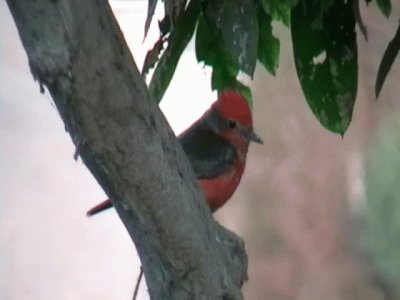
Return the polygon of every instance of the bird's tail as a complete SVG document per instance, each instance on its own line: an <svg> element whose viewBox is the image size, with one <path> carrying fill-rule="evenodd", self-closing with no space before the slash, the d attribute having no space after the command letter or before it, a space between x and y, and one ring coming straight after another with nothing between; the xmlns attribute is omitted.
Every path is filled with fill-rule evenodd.
<svg viewBox="0 0 400 300"><path fill-rule="evenodd" d="M93 216L94 215L112 207L113 206L110 200L108 199L95 206L88 211L87 211L86 215L89 217Z"/></svg>

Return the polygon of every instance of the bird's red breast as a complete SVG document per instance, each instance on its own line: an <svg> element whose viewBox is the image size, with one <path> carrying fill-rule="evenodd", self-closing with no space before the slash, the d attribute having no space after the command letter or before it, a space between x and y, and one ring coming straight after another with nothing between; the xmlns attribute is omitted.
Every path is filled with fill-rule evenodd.
<svg viewBox="0 0 400 300"><path fill-rule="evenodd" d="M218 209L226 203L231 197L237 188L240 182L245 167L245 163L238 160L236 160L232 168L226 173L214 178L206 179L202 179L198 180L204 194L204 196L212 212L216 211Z"/></svg>

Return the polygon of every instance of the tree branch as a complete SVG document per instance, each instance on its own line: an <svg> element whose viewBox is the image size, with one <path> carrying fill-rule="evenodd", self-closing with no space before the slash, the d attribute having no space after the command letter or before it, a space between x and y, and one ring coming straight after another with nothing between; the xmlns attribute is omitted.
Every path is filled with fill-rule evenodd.
<svg viewBox="0 0 400 300"><path fill-rule="evenodd" d="M47 87L81 157L110 198L136 246L141 260L152 299L242 299L241 286L246 277L247 262L242 241L235 235L215 223L203 199L192 170L172 131L157 106L150 101L147 88L132 58L107 1L51 0L28 1L22 0L7 0L29 60L31 72L40 85Z"/></svg>

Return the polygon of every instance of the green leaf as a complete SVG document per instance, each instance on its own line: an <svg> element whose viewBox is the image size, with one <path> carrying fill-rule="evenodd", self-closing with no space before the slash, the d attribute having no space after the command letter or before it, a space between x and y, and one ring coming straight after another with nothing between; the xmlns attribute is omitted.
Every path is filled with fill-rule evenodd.
<svg viewBox="0 0 400 300"><path fill-rule="evenodd" d="M260 7L258 11L259 33L258 51L257 58L271 74L275 76L279 63L280 45L280 41L272 34L271 17L265 13Z"/></svg>
<svg viewBox="0 0 400 300"><path fill-rule="evenodd" d="M148 0L148 8L147 17L145 22L144 33L144 40L146 37L148 32L155 10L157 4L157 0Z"/></svg>
<svg viewBox="0 0 400 300"><path fill-rule="evenodd" d="M391 16L390 15L392 6L391 5L391 1L389 0L376 0L377 2L377 4L382 13L387 17Z"/></svg>
<svg viewBox="0 0 400 300"><path fill-rule="evenodd" d="M154 100L158 103L160 102L172 78L181 55L191 38L193 34L200 11L199 0L191 0L188 6L175 25L168 39L168 45L166 49L163 53L158 63L151 80L149 87L150 94Z"/></svg>
<svg viewBox="0 0 400 300"><path fill-rule="evenodd" d="M218 37L215 31L213 33L209 28L205 20L204 16L200 14L197 27L195 44L197 60L213 68L211 80L211 84L212 90L224 91L228 89L237 91L244 95L251 105L252 99L250 88L246 86L238 81L236 78L239 72L239 68L236 64L229 51L226 50L223 42Z"/></svg>
<svg viewBox="0 0 400 300"><path fill-rule="evenodd" d="M394 61L398 54L400 49L400 22L394 37L389 43L382 58L382 60L380 64L375 85L375 92L376 98L378 98L383 85L386 78L392 66Z"/></svg>
<svg viewBox="0 0 400 300"><path fill-rule="evenodd" d="M175 25L175 21L177 21L181 15L182 11L183 12L186 5L186 0L164 0L164 3L165 15L170 21L173 27Z"/></svg>
<svg viewBox="0 0 400 300"><path fill-rule="evenodd" d="M260 0L263 8L266 13L267 14L272 17L273 20L280 21L285 25L288 27L290 26L290 6L296 4L297 1L293 1L271 0Z"/></svg>
<svg viewBox="0 0 400 300"><path fill-rule="evenodd" d="M215 32L212 32L209 28L205 20L203 15L201 14L199 18L196 34L195 46L196 50L196 55L198 62L204 62L207 66L217 67L225 70L229 77L236 77L239 71L239 67L231 56L231 53L226 49L224 44Z"/></svg>
<svg viewBox="0 0 400 300"><path fill-rule="evenodd" d="M299 1L300 0L285 0L284 2L291 8L297 5Z"/></svg>
<svg viewBox="0 0 400 300"><path fill-rule="evenodd" d="M251 107L253 102L252 98L252 94L250 88L237 80L236 77L230 77L229 74L224 73L224 70L217 67L213 68L212 77L212 89L215 90L221 91L226 90L233 90L238 92L245 96L245 97L249 103Z"/></svg>
<svg viewBox="0 0 400 300"><path fill-rule="evenodd" d="M229 52L235 63L242 71L253 77L257 57L258 39L258 33L257 12L254 0L211 0L203 3L203 13L209 28L224 44L224 48Z"/></svg>
<svg viewBox="0 0 400 300"><path fill-rule="evenodd" d="M356 21L357 24L360 30L364 37L365 41L368 41L368 34L367 29L363 22L360 11L360 4L359 0L353 0L356 1L354 7L353 5L353 10Z"/></svg>
<svg viewBox="0 0 400 300"><path fill-rule="evenodd" d="M357 50L355 26L355 21L352 6L354 1L336 0L327 8L322 16L320 26L313 26L316 19L320 17L321 9L314 0L304 0L292 10L291 29L296 70L305 96L309 106L322 125L336 133L344 134L350 124L357 91L358 68L357 63Z"/></svg>
<svg viewBox="0 0 400 300"><path fill-rule="evenodd" d="M160 34L160 38L164 38L170 31L172 26L171 23L170 18L168 16L164 16L164 18L160 21L158 23Z"/></svg>

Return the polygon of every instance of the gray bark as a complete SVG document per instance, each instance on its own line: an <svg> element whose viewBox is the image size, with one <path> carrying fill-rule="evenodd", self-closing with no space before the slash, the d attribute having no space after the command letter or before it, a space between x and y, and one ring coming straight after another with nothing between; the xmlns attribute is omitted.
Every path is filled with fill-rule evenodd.
<svg viewBox="0 0 400 300"><path fill-rule="evenodd" d="M45 86L50 93L80 156L110 198L136 246L142 263L151 299L242 299L241 286L246 277L247 262L242 240L215 223L198 187L192 170L171 129L157 106L150 101L147 88L134 62L107 1L101 0L7 0L29 60L31 72L41 87Z"/></svg>

